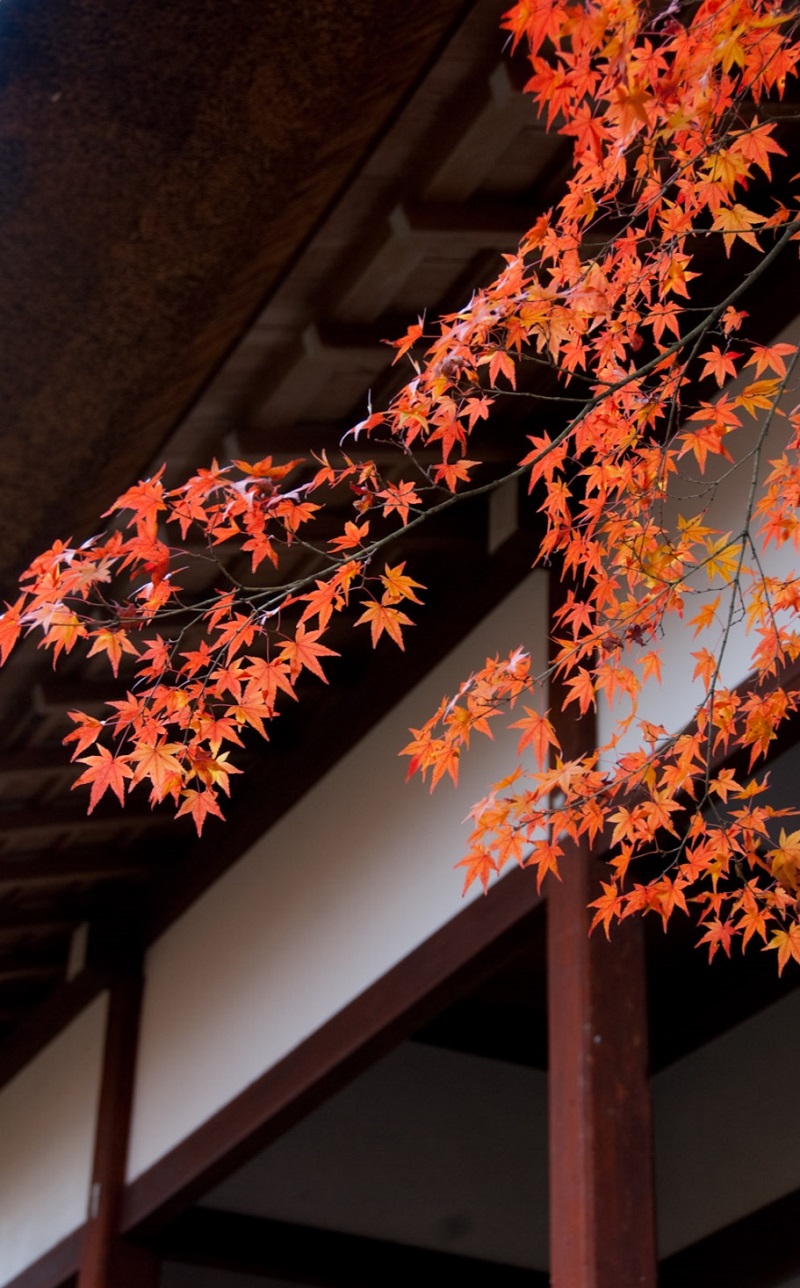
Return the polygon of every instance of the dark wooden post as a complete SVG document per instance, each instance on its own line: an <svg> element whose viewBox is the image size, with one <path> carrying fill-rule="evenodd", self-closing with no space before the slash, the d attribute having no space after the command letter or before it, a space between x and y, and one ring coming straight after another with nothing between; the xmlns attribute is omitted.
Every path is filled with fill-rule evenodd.
<svg viewBox="0 0 800 1288"><path fill-rule="evenodd" d="M651 1107L647 1063L647 1011L642 926L638 917L613 929L609 942L600 930L588 936L591 917L586 905L599 894L600 870L585 846L569 843L561 867L561 882L551 880L547 896L550 1158L550 1263L552 1288L656 1288L656 1266ZM562 713L560 687L555 681L551 689L552 714L567 758L595 746L595 720L577 717L572 706ZM557 583L551 594L551 605L562 591Z"/></svg>
<svg viewBox="0 0 800 1288"><path fill-rule="evenodd" d="M641 921L629 921L613 930L610 942L598 931L589 938L587 904L597 891L585 856L573 852L563 861L563 881L552 888L548 898L548 972L550 1127L550 1259L552 1288L656 1288L656 1270L651 1117L647 1062L646 1005Z"/></svg>
<svg viewBox="0 0 800 1288"><path fill-rule="evenodd" d="M141 974L136 970L116 979L110 990L100 1097L96 1126L94 1158L88 1216L84 1234L77 1288L157 1288L159 1269L156 1260L146 1251L120 1240L118 1233L127 1154L142 985Z"/></svg>

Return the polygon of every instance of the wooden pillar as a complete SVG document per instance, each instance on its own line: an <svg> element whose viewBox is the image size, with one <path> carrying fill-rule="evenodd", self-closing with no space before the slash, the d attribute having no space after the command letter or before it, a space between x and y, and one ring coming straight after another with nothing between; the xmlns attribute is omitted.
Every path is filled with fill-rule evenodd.
<svg viewBox="0 0 800 1288"><path fill-rule="evenodd" d="M100 1097L96 1126L94 1157L88 1215L84 1234L77 1288L156 1288L159 1270L157 1262L149 1253L120 1239L118 1233L127 1154L142 987L141 974L136 970L116 979L110 990Z"/></svg>
<svg viewBox="0 0 800 1288"><path fill-rule="evenodd" d="M589 936L587 904L597 893L586 856L572 852L564 859L562 883L554 883L548 898L548 970L550 1150L550 1259L552 1288L656 1288L656 1271L651 1112L647 1064L646 1006L642 925L637 918L614 929L609 943L600 930Z"/></svg>
<svg viewBox="0 0 800 1288"><path fill-rule="evenodd" d="M550 1221L550 1267L552 1288L656 1288L656 1264L651 1109L647 1062L647 1009L642 924L638 917L612 929L610 942L599 929L590 936L588 903L599 894L600 865L591 859L587 846L566 842L560 881L551 881L547 896L548 946ZM573 705L562 714L558 682L551 687L552 716L568 758L595 746L595 724L592 718L578 719ZM550 603L563 591L556 583Z"/></svg>

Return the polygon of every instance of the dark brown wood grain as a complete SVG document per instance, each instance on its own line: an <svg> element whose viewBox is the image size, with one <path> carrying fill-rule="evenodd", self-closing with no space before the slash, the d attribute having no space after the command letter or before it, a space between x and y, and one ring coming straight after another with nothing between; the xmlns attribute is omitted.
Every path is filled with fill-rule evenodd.
<svg viewBox="0 0 800 1288"><path fill-rule="evenodd" d="M0 241L3 276L0 323L4 338L0 375L4 406L4 466L0 487L0 582L6 595L26 561L55 538L94 530L99 513L143 470L239 336L402 103L465 5L464 0L411 1L399 7L376 0L309 0L300 14L278 1L221 5L212 0L166 6L155 0L134 0L121 7L102 0L45 0L34 7L9 0L0 32L0 160L3 176Z"/></svg>
<svg viewBox="0 0 800 1288"><path fill-rule="evenodd" d="M118 1288L117 1262L130 1260L127 1250L119 1246L118 1229L124 1183L136 1062L139 1018L143 983L140 971L136 970L116 980L109 993L101 1087L97 1113L94 1155L89 1200L89 1211L82 1240L78 1288Z"/></svg>
<svg viewBox="0 0 800 1288"><path fill-rule="evenodd" d="M559 880L550 882L547 893L548 952L550 1215L550 1267L552 1288L656 1288L656 1264L651 1107L648 1073L647 1010L643 927L639 919L616 928L610 942L600 933L589 934L591 915L588 905L597 894L600 871L587 843L565 840ZM550 693L552 717L567 759L594 749L595 722L591 714L578 719L574 705L564 708L565 691L555 678ZM565 591L553 578L551 612Z"/></svg>

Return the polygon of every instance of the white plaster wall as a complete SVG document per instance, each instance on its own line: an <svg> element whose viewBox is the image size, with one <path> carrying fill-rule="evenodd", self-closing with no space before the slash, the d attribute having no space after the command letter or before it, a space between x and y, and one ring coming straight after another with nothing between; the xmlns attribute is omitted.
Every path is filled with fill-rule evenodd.
<svg viewBox="0 0 800 1288"><path fill-rule="evenodd" d="M547 1074L542 1070L408 1041L377 1063L206 1196L202 1203L212 1207L515 1265L546 1269L548 1264Z"/></svg>
<svg viewBox="0 0 800 1288"><path fill-rule="evenodd" d="M492 655L526 644L538 662L546 656L547 579L534 573L152 946L148 955L128 1172L132 1180L460 910L462 877L452 869L463 855L468 830L462 823L473 801L485 794L488 783L508 772L516 737L480 738L462 763L459 789L444 781L431 797L419 780L404 786L407 762L396 754L408 740L408 727L422 723L463 678ZM265 782L264 791L280 792L280 781Z"/></svg>
<svg viewBox="0 0 800 1288"><path fill-rule="evenodd" d="M107 994L101 995L0 1092L0 1284L6 1284L22 1270L82 1224L86 1217L94 1144L96 1107L99 1097L107 1004Z"/></svg>
<svg viewBox="0 0 800 1288"><path fill-rule="evenodd" d="M796 1105L796 1090L800 1083L800 989L658 1074L653 1083L657 1201L659 1220L659 1256L665 1256L800 1187L800 1129Z"/></svg>
<svg viewBox="0 0 800 1288"><path fill-rule="evenodd" d="M703 647L719 652L723 632L712 629L695 638L693 627L673 615L665 621L663 635L655 644L661 650L662 682L650 681L640 695L637 717L662 726L670 733L678 731L693 719L705 687L692 677L696 662L691 653ZM732 465L720 457L709 457L704 476L691 456L683 460L685 478L670 485L675 496L666 509L673 525L679 513L686 517L702 513L705 504L704 489L709 480L725 476ZM746 462L723 482L704 519L708 526L736 536L743 523L752 474L750 464ZM730 688L744 680L751 671L751 656L759 637L748 634L742 622L736 622L727 640L722 658L721 681ZM777 549L772 542L766 551L759 551L763 571L767 576L788 577L800 573L800 556L791 543ZM742 411L743 427L730 435L729 450L738 462L755 446L762 425ZM598 706L598 735L601 743L607 743L619 719L630 712L629 700L622 698L612 706L602 699ZM786 421L776 417L762 453L759 475L762 482L771 469L769 462L783 452L787 434ZM687 596L685 617L690 620L721 587L719 580L711 595ZM800 318L778 337L779 342L800 344ZM636 724L621 741L615 755L640 745ZM727 385L723 392L729 397L755 377L755 367L748 367L747 378ZM625 663L638 672L637 660L642 651L634 645L625 656ZM794 389L784 397L784 409L791 409L798 401L797 376ZM696 585L708 587L708 578L699 573ZM727 596L723 593L719 613L727 612ZM775 374L767 371L759 379ZM752 557L745 561L752 567Z"/></svg>

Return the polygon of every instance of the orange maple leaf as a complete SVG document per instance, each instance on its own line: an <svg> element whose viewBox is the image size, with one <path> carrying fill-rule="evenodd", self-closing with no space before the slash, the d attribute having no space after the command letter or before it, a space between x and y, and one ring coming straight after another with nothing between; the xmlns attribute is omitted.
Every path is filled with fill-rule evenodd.
<svg viewBox="0 0 800 1288"><path fill-rule="evenodd" d="M736 375L736 362L744 355L730 350L722 351L717 345L713 345L711 349L698 356L706 361L700 375L701 379L712 374L721 388L727 379Z"/></svg>
<svg viewBox="0 0 800 1288"><path fill-rule="evenodd" d="M294 640L289 640L281 645L279 658L289 663L291 681L295 681L303 668L308 669L326 683L327 681L319 661L320 656L340 656L335 651L317 642L323 631L307 631L303 623L299 623Z"/></svg>
<svg viewBox="0 0 800 1288"><path fill-rule="evenodd" d="M596 700L594 681L591 673L586 667L578 667L575 674L567 678L565 682L566 686L570 691L564 699L563 705L566 706L577 700L580 713L584 714L595 706Z"/></svg>
<svg viewBox="0 0 800 1288"><path fill-rule="evenodd" d="M345 524L344 533L338 537L331 539L328 544L332 549L340 551L354 548L362 544L369 532L369 522L358 524L348 520Z"/></svg>
<svg viewBox="0 0 800 1288"><path fill-rule="evenodd" d="M764 950L777 950L778 958L778 971L781 975L790 957L800 964L800 923L792 922L786 930L775 931Z"/></svg>
<svg viewBox="0 0 800 1288"><path fill-rule="evenodd" d="M156 741L143 741L137 744L129 755L129 759L135 766L133 773L133 786L148 777L152 786L151 799L156 802L163 800L169 794L176 796L184 780L184 770L181 762L175 754L184 752L180 743L170 743L160 739Z"/></svg>
<svg viewBox="0 0 800 1288"><path fill-rule="evenodd" d="M590 903L589 907L598 909L590 925L590 933L597 925L602 924L605 932L606 938L610 940L610 927L613 920L622 918L624 906L624 898L619 891L615 882L608 883L602 882L603 895Z"/></svg>
<svg viewBox="0 0 800 1288"><path fill-rule="evenodd" d="M195 824L198 836L202 834L203 827L206 817L210 814L224 820L223 814L215 794L211 788L207 787L201 790L190 788L184 789L181 793L182 802L176 813L176 818L187 814L191 815Z"/></svg>
<svg viewBox="0 0 800 1288"><path fill-rule="evenodd" d="M731 248L736 237L758 250L762 249L753 230L764 221L764 217L735 202L731 207L721 207L717 212L712 223L712 229L722 232L726 255L730 256Z"/></svg>
<svg viewBox="0 0 800 1288"><path fill-rule="evenodd" d="M274 465L272 456L270 455L253 464L236 458L231 462L242 472L252 478L270 483L274 483L284 478L297 467L305 463L304 458L296 458L286 463L279 465Z"/></svg>
<svg viewBox="0 0 800 1288"><path fill-rule="evenodd" d="M120 804L124 804L125 781L131 778L133 773L127 756L115 757L106 747L99 745L97 755L80 757L80 762L89 766L72 785L73 788L87 784L91 785L88 813L91 814L96 805L108 789L112 790L119 800Z"/></svg>
<svg viewBox="0 0 800 1288"><path fill-rule="evenodd" d="M93 643L87 654L87 657L103 652L107 654L114 676L117 676L121 659L123 652L136 656L140 655L124 629L102 628L93 633Z"/></svg>
<svg viewBox="0 0 800 1288"><path fill-rule="evenodd" d="M412 483L408 481L401 481L396 484L392 483L388 484L386 488L377 493L377 497L384 498L383 515L388 518L394 511L398 514L403 525L407 524L411 505L419 505L421 500Z"/></svg>
<svg viewBox="0 0 800 1288"><path fill-rule="evenodd" d="M103 721L79 711L69 711L68 716L78 727L63 737L63 743L76 742L76 746L70 759L74 760L85 750L90 746L94 745L101 734L105 726Z"/></svg>
<svg viewBox="0 0 800 1288"><path fill-rule="evenodd" d="M22 623L22 611L26 601L25 595L19 597L13 606L6 604L6 610L0 617L0 665L4 664L20 635Z"/></svg>
<svg viewBox="0 0 800 1288"><path fill-rule="evenodd" d="M128 526L138 525L149 534L155 535L159 513L166 510L163 485L161 481L165 467L164 466L150 479L141 481L122 494L113 505L102 515L105 517L121 510L129 510L133 516L129 521Z"/></svg>
<svg viewBox="0 0 800 1288"><path fill-rule="evenodd" d="M423 602L413 593L417 589L425 589L425 587L404 573L405 561L393 567L386 564L384 574L381 574L380 579L385 588L382 598L384 603L391 604L398 602L405 598L419 604Z"/></svg>
<svg viewBox="0 0 800 1288"><path fill-rule="evenodd" d="M513 723L509 727L523 730L518 745L518 755L522 754L526 747L531 747L539 767L544 767L547 761L550 746L559 750L561 744L549 719L525 705L526 717Z"/></svg>
<svg viewBox="0 0 800 1288"><path fill-rule="evenodd" d="M753 344L751 356L745 365L755 365L757 376L767 369L773 370L778 376L785 377L787 373L784 357L794 355L797 351L797 345L783 343L776 343L769 346Z"/></svg>
<svg viewBox="0 0 800 1288"><path fill-rule="evenodd" d="M372 644L374 648L384 630L404 651L402 632L403 625L413 625L412 620L404 613L395 607L375 601L362 601L364 611L355 623L355 625L370 623Z"/></svg>

